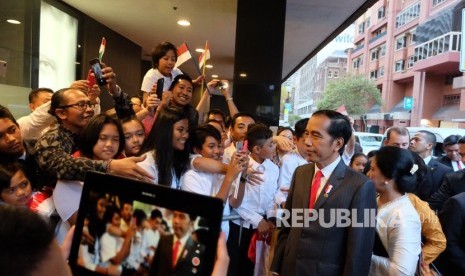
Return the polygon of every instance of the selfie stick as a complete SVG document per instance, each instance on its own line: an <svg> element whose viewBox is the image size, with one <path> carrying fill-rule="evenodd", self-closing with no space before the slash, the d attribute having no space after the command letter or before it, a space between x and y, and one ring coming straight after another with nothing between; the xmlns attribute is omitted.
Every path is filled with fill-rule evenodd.
<svg viewBox="0 0 465 276"><path fill-rule="evenodd" d="M200 76L202 75L202 72L201 72L197 62L193 55L192 54L189 48L187 43L185 42L186 47L188 51L192 58L191 58ZM204 79L202 82L202 84L205 84L207 91L210 97L211 95L212 97L212 93L208 87L206 82L205 81ZM202 91L201 92L202 94Z"/></svg>

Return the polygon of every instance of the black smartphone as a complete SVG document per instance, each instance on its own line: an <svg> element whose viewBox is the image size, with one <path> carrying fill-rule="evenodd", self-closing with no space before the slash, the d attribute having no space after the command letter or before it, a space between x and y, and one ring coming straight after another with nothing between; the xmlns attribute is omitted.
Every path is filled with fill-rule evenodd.
<svg viewBox="0 0 465 276"><path fill-rule="evenodd" d="M97 84L100 86L106 85L107 83L106 79L103 76L102 68L100 62L98 58L91 60L90 63L92 71L93 71L97 81Z"/></svg>
<svg viewBox="0 0 465 276"><path fill-rule="evenodd" d="M157 96L161 101L163 92L164 84L164 78L161 78L157 80L157 88L156 92Z"/></svg>

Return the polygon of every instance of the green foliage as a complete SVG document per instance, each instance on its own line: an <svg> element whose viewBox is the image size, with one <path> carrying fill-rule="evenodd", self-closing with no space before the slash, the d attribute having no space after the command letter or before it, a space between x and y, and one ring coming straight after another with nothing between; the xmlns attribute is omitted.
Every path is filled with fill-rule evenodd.
<svg viewBox="0 0 465 276"><path fill-rule="evenodd" d="M317 104L317 109L328 109L335 110L340 106L344 104L349 115L360 115L365 113L368 109L367 104L372 103L382 104L381 94L373 80L369 80L362 76L355 76L347 75L335 81L332 81L327 84L325 93L323 94L323 98Z"/></svg>
<svg viewBox="0 0 465 276"><path fill-rule="evenodd" d="M295 123L301 119L302 119L299 115L291 114L290 113L288 119L289 125L293 128L295 124Z"/></svg>

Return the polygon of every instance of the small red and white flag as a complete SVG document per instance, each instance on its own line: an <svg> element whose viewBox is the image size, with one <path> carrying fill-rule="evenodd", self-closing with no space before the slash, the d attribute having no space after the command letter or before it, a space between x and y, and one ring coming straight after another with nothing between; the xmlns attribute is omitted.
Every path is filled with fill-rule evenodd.
<svg viewBox="0 0 465 276"><path fill-rule="evenodd" d="M202 69L207 60L210 59L210 53L208 45L208 41L207 43L206 41L205 48L204 52L200 55L199 60L199 68Z"/></svg>
<svg viewBox="0 0 465 276"><path fill-rule="evenodd" d="M104 54L106 45L106 41L105 37L102 37L101 44L99 50L99 60L101 63L102 59L102 58Z"/></svg>
<svg viewBox="0 0 465 276"><path fill-rule="evenodd" d="M346 116L348 116L348 113L344 104L340 106L339 106L336 111Z"/></svg>
<svg viewBox="0 0 465 276"><path fill-rule="evenodd" d="M192 56L188 48L186 43L184 43L178 47L177 50L177 61L175 65L175 67L178 67L185 62L192 58Z"/></svg>

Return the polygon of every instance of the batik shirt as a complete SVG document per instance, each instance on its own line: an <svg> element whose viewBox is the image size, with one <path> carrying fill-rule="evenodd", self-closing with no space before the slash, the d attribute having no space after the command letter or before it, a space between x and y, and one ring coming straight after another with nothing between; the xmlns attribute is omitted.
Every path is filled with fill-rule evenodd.
<svg viewBox="0 0 465 276"><path fill-rule="evenodd" d="M78 135L65 128L61 124L57 124L40 138L36 145L36 156L38 165L49 186L55 186L57 179L79 180L83 182L86 172L91 170L105 172L107 167L107 161L96 160L92 160L85 158L75 158L71 155L77 150L78 140Z"/></svg>

